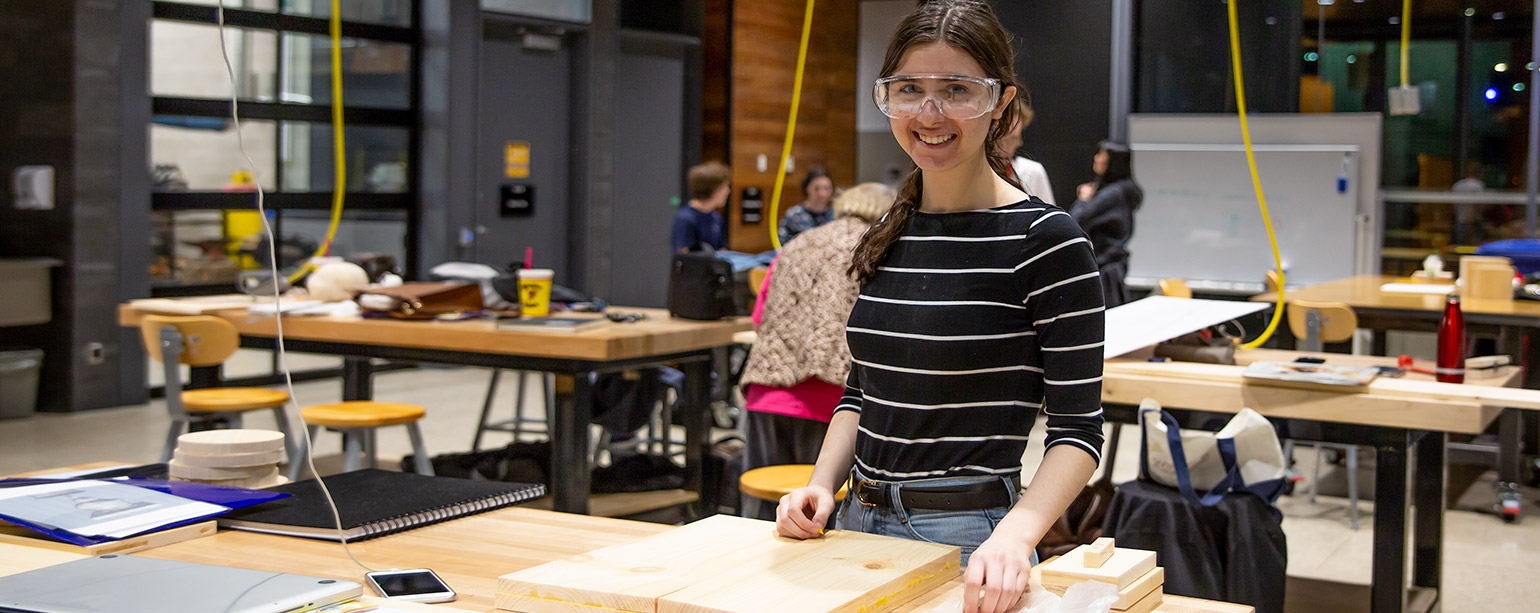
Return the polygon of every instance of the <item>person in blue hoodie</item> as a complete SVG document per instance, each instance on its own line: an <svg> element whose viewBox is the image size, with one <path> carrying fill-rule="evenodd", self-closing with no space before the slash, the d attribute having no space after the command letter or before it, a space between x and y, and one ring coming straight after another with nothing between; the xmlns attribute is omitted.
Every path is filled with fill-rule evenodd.
<svg viewBox="0 0 1540 613"><path fill-rule="evenodd" d="M1129 293L1124 280L1127 273L1130 254L1128 244L1134 232L1134 215L1142 203L1143 193L1133 178L1131 152L1127 145L1113 141L1102 141L1093 160L1094 180L1080 185L1077 190L1077 201L1069 207L1068 212L1090 238L1100 274L1106 308L1111 308L1129 301Z"/></svg>

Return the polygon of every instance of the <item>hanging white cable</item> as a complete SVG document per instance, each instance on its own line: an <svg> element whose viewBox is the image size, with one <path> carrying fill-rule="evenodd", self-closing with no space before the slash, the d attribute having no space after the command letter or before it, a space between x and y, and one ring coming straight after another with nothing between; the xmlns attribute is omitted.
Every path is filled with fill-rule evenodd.
<svg viewBox="0 0 1540 613"><path fill-rule="evenodd" d="M251 171L256 189L256 202L264 233L268 241L271 278L275 302L276 343L279 368L282 372L289 398L284 412L290 431L296 423L304 441L303 448L298 451L323 491L344 551L353 562L367 571L374 572L378 570L363 563L351 552L335 501L316 469L311 451L312 441L299 413L297 397L290 368L286 359L276 245L277 241L267 217L262 179L257 167L247 151L238 113L239 97L236 77L227 47L223 0L216 10L221 52L231 87L231 117L239 148ZM333 0L332 20L340 22L339 0ZM290 462L300 461L300 458L289 458ZM332 103L337 104L335 96Z"/></svg>

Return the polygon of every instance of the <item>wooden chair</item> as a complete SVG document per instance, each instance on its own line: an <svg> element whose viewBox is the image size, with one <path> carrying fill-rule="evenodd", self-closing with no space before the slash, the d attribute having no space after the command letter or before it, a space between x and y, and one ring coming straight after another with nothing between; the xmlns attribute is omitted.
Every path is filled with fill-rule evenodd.
<svg viewBox="0 0 1540 613"><path fill-rule="evenodd" d="M1338 302L1323 302L1295 300L1289 303L1286 315L1293 335L1302 342L1302 350L1306 351L1321 352L1323 343L1339 343L1351 340L1358 325L1357 317L1351 306Z"/></svg>
<svg viewBox="0 0 1540 613"><path fill-rule="evenodd" d="M1161 279L1158 283L1158 287L1160 295L1176 298L1190 299L1194 297L1190 288L1182 279L1174 278Z"/></svg>
<svg viewBox="0 0 1540 613"><path fill-rule="evenodd" d="M750 290L756 297L760 292L765 279L769 271L769 267L756 267L748 271L747 282Z"/></svg>
<svg viewBox="0 0 1540 613"><path fill-rule="evenodd" d="M789 464L759 467L745 472L740 476L739 491L743 495L740 516L753 518L757 517L760 506L766 502L777 505L780 498L793 490L807 485L815 466L808 464ZM846 497L847 487L843 484L835 494L836 502Z"/></svg>
<svg viewBox="0 0 1540 613"><path fill-rule="evenodd" d="M426 415L424 407L411 404L368 401L345 401L337 403L315 405L303 408L301 414L313 440L321 427L341 432L344 438L345 470L350 472L360 469L365 460L370 468L378 467L375 432L378 428L397 425L406 425L412 444L416 473L433 476L431 460L427 454L418 422ZM301 462L292 462L290 472L290 480L298 479L304 466Z"/></svg>
<svg viewBox="0 0 1540 613"><path fill-rule="evenodd" d="M290 398L286 392L264 388L230 387L184 390L180 366L206 367L222 365L239 347L239 334L232 323L213 316L173 316L145 315L141 321L140 330L147 353L152 360L163 363L166 404L171 420L161 458L162 463L170 461L179 436L185 432L193 417L219 416L225 418L233 429L242 427L242 413L254 410L273 410L278 429L285 434L285 449L291 464L298 464L304 447L296 442L284 408Z"/></svg>
<svg viewBox="0 0 1540 613"><path fill-rule="evenodd" d="M1280 274L1275 270L1268 270L1265 275L1264 279L1264 283L1267 293L1277 293L1280 281Z"/></svg>
<svg viewBox="0 0 1540 613"><path fill-rule="evenodd" d="M1349 305L1337 302L1321 302L1296 300L1289 303L1287 314L1291 331L1301 343L1303 351L1320 352L1324 343L1335 343L1351 341L1358 323L1355 311ZM1350 519L1352 529L1357 530L1359 526L1357 475L1358 471L1358 446L1353 445L1326 443L1304 443L1315 445L1317 452L1314 473L1311 483L1310 503L1315 504L1324 449L1335 449L1343 453L1346 458ZM1292 458L1293 448L1301 443L1291 440L1284 442L1285 458Z"/></svg>

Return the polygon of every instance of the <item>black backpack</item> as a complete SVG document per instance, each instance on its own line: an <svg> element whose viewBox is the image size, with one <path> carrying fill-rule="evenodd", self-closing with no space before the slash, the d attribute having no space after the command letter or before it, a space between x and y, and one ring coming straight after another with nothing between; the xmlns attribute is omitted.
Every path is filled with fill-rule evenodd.
<svg viewBox="0 0 1540 613"><path fill-rule="evenodd" d="M687 319L702 320L717 320L735 315L733 273L730 262L716 258L711 252L690 252L674 254L671 266L668 293L668 309L673 316Z"/></svg>

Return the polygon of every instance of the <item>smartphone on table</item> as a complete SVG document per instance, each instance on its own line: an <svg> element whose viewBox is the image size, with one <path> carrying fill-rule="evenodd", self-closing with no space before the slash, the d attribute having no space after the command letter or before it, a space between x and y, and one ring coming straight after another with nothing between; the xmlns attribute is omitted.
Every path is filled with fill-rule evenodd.
<svg viewBox="0 0 1540 613"><path fill-rule="evenodd" d="M439 577L429 569L414 569L379 571L365 573L366 580L377 593L386 598L430 603L454 601L456 593Z"/></svg>

